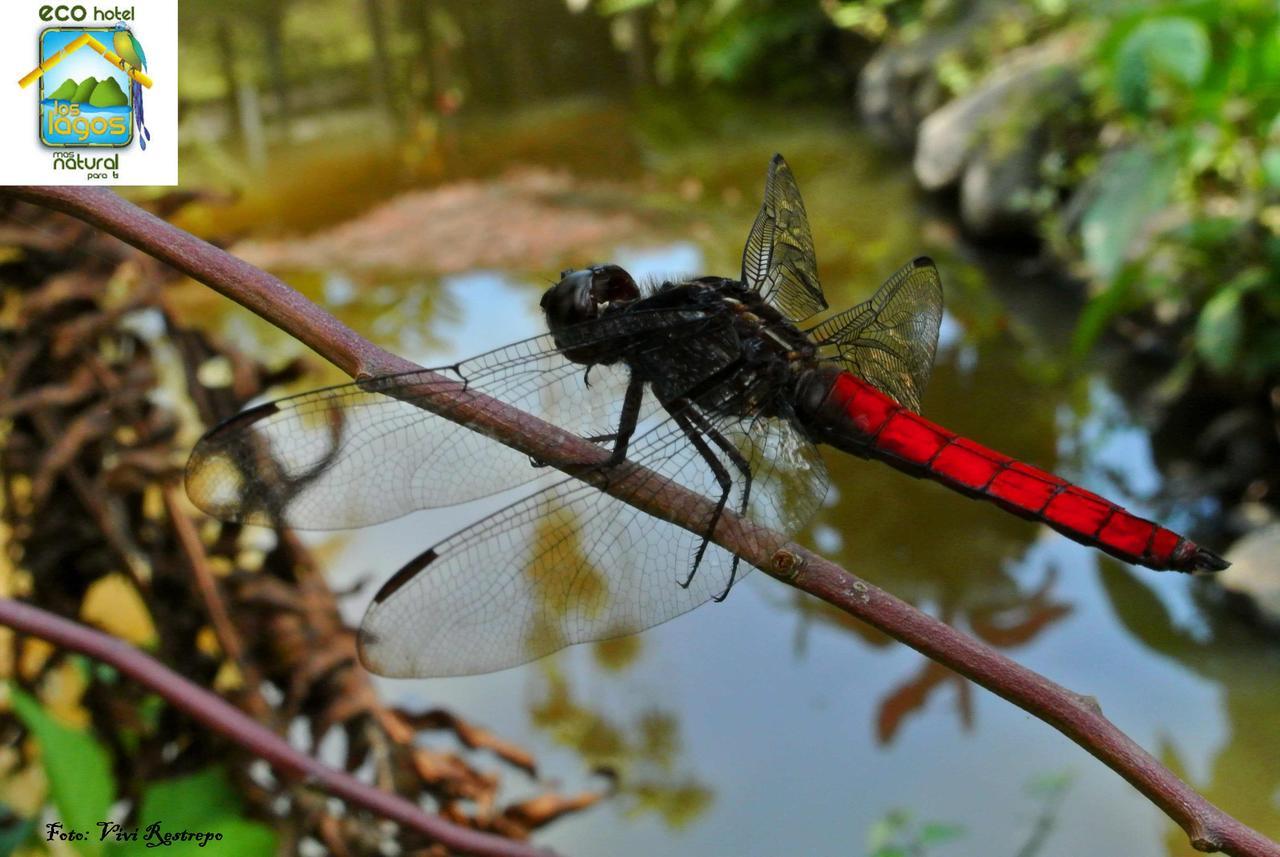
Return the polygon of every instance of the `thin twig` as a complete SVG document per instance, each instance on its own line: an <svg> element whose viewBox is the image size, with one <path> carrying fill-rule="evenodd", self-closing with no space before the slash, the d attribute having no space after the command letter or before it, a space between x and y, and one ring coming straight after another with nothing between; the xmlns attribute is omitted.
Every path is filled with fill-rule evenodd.
<svg viewBox="0 0 1280 857"><path fill-rule="evenodd" d="M215 694L195 684L120 639L16 600L0 597L0 624L107 663L155 693L211 730L225 736L271 764L283 776L317 786L327 792L419 832L450 849L465 853L498 857L549 857L549 851L480 831L460 827L428 813L398 795L375 788L339 770L323 764L296 749L279 736Z"/></svg>
<svg viewBox="0 0 1280 857"><path fill-rule="evenodd" d="M1184 829L1196 849L1250 857L1280 857L1280 846L1214 806L1111 723L1090 698L1075 694L819 556L750 521L723 513L713 541L778 579L822 599L934 659L1053 726L1117 772ZM375 346L274 277L128 203L107 189L27 187L7 189L17 198L62 211L97 226L204 283L287 332L354 377L421 369ZM433 412L468 425L540 461L581 474L583 465L603 463L609 453L599 446L505 404L470 391L465 397L461 383L424 371L420 405ZM583 476L619 500L696 533L711 510L712 501L627 461L612 471L607 482L592 476L593 467Z"/></svg>
<svg viewBox="0 0 1280 857"><path fill-rule="evenodd" d="M261 695L262 678L257 666L245 657L244 647L232 621L196 529L180 505L175 486L166 483L161 489L167 514L182 550L186 555L196 589L206 608L214 633L223 652L239 671L242 683L247 692L247 708L261 720L270 709Z"/></svg>

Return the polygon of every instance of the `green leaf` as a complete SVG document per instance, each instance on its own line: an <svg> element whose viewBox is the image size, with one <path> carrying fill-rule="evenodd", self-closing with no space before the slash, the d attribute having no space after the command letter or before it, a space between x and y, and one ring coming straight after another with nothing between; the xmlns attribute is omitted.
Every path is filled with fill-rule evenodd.
<svg viewBox="0 0 1280 857"><path fill-rule="evenodd" d="M111 842L110 857L157 852L148 846L159 838L147 839L149 828L160 834L173 834L183 831L211 835L203 848L198 840L174 841L162 849L168 857L224 855L272 857L276 847L275 835L268 827L241 817L242 807L240 798L220 768L212 767L190 776L153 783L143 794L138 815L139 842Z"/></svg>
<svg viewBox="0 0 1280 857"><path fill-rule="evenodd" d="M1080 360L1085 357L1111 321L1111 320L1129 310L1136 302L1133 293L1131 277L1119 277L1110 286L1092 297L1081 312L1074 331L1071 351L1074 359Z"/></svg>
<svg viewBox="0 0 1280 857"><path fill-rule="evenodd" d="M635 9L656 4L656 0L601 0L597 8L598 13L608 16L620 14Z"/></svg>
<svg viewBox="0 0 1280 857"><path fill-rule="evenodd" d="M1074 774L1070 771L1061 771L1040 775L1028 782L1025 788L1029 796L1045 799L1054 797L1066 791L1074 780Z"/></svg>
<svg viewBox="0 0 1280 857"><path fill-rule="evenodd" d="M1203 24L1195 19L1183 17L1162 17L1141 22L1128 36L1117 51L1115 74L1117 93L1124 106L1137 113L1146 113L1151 105L1151 89L1159 78L1170 79L1186 87L1194 87L1203 80L1211 57L1211 48L1208 34Z"/></svg>
<svg viewBox="0 0 1280 857"><path fill-rule="evenodd" d="M1109 156L1100 167L1096 179L1096 194L1081 219L1081 234L1085 257L1097 276L1105 282L1111 281L1131 251L1131 246L1151 217L1162 208L1169 194L1177 168L1177 159L1170 154L1158 156L1145 148L1133 147Z"/></svg>
<svg viewBox="0 0 1280 857"><path fill-rule="evenodd" d="M98 822L108 819L116 791L109 755L105 748L88 732L64 725L52 718L37 700L11 683L9 687L10 701L15 714L31 733L41 748L41 761L49 782L51 800L66 828L87 835L89 839L72 843L81 854L98 855L103 854L103 847L98 838Z"/></svg>
<svg viewBox="0 0 1280 857"><path fill-rule="evenodd" d="M937 845L963 837L967 830L961 825L934 822L924 823L918 837L919 844L923 846Z"/></svg>
<svg viewBox="0 0 1280 857"><path fill-rule="evenodd" d="M38 820L36 817L24 818L17 817L8 806L0 804L0 818L3 818L3 824L0 824L0 857L8 857L19 847L28 842Z"/></svg>
<svg viewBox="0 0 1280 857"><path fill-rule="evenodd" d="M879 853L889 846L893 841L908 825L910 821L910 814L906 810L898 809L892 809L874 823L867 834L867 847L869 851Z"/></svg>
<svg viewBox="0 0 1280 857"><path fill-rule="evenodd" d="M1266 147L1261 154L1261 164L1265 180L1268 186L1273 188L1280 187L1280 145L1273 144Z"/></svg>
<svg viewBox="0 0 1280 857"><path fill-rule="evenodd" d="M142 798L139 816L146 823L159 819L167 826L192 827L209 818L227 815L240 815L241 801L221 769L212 767L189 776L155 782L147 789Z"/></svg>
<svg viewBox="0 0 1280 857"><path fill-rule="evenodd" d="M1197 352L1207 365L1219 373L1228 371L1237 358L1243 333L1243 320L1241 291L1236 289L1224 289L1209 300L1202 309L1196 325L1195 336L1195 345Z"/></svg>

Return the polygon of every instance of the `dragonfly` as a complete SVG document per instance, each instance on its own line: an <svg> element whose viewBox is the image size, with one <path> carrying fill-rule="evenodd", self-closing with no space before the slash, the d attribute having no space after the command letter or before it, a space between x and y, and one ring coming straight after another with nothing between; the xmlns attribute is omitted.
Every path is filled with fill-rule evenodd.
<svg viewBox="0 0 1280 857"><path fill-rule="evenodd" d="M401 678L487 673L530 661L569 645L633 634L724 596L751 567L712 538L730 512L789 540L815 515L829 486L818 444L877 461L1047 526L1129 563L1160 570L1208 573L1228 566L1219 555L1082 487L948 430L919 414L935 354L943 304L940 275L931 259L920 256L898 270L865 303L828 315L804 204L788 163L776 155L769 165L763 204L749 233L738 278L707 276L642 284L613 263L565 271L540 299L548 332L439 369L383 376L296 395L248 409L210 430L195 446L186 471L187 493L201 510L228 522L309 529L361 528L425 509L453 506L513 490L521 496L411 558L379 588L363 619L358 637L360 658L373 672ZM473 410L502 402L570 431L602 451L581 469L551 468L479 431L423 408L444 383ZM601 491L598 480L625 464L642 468L633 497L655 497L672 483L707 500L699 527L685 529Z"/></svg>

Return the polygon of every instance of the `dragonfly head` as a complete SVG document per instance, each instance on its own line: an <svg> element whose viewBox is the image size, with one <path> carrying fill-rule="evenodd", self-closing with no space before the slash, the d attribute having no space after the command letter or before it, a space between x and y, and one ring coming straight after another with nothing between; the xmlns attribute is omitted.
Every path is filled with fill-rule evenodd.
<svg viewBox="0 0 1280 857"><path fill-rule="evenodd" d="M628 302L640 298L640 289L629 273L617 265L607 264L562 272L560 281L545 292L541 300L541 306L545 314L548 327L562 348L571 348L574 344L573 328L577 325L598 319L608 306L616 302ZM577 362L589 363L596 362L594 350L581 348L569 352L568 356Z"/></svg>
<svg viewBox="0 0 1280 857"><path fill-rule="evenodd" d="M599 317L604 308L616 301L629 301L640 297L640 291L633 278L623 268L610 264L581 269L563 271L559 282L545 292L540 302L552 330L565 326L593 320Z"/></svg>

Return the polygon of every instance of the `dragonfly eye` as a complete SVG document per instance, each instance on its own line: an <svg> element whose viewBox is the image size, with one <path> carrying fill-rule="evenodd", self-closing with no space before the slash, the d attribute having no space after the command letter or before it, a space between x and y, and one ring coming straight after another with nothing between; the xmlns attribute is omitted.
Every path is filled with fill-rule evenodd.
<svg viewBox="0 0 1280 857"><path fill-rule="evenodd" d="M640 290L631 275L620 266L610 264L592 267L592 295L597 304L634 300L640 297Z"/></svg>
<svg viewBox="0 0 1280 857"><path fill-rule="evenodd" d="M558 283L546 291L541 300L540 304L546 315L548 324L553 330L564 325L570 325L594 319L598 314L597 303L593 293L595 269L581 269L567 271Z"/></svg>

